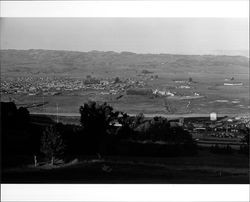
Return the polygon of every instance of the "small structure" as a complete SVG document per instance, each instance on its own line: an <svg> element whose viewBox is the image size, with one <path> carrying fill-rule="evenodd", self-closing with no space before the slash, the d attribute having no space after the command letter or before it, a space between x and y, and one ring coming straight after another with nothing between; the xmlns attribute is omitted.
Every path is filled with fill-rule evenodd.
<svg viewBox="0 0 250 202"><path fill-rule="evenodd" d="M244 84L242 83L224 83L224 86L242 86Z"/></svg>
<svg viewBox="0 0 250 202"><path fill-rule="evenodd" d="M167 96L174 96L174 94L169 91L164 91L166 90L160 91L162 90L155 89L154 91L153 89L153 93L154 95Z"/></svg>
<svg viewBox="0 0 250 202"><path fill-rule="evenodd" d="M210 120L212 121L216 121L217 119L217 113L213 112L211 113L210 114Z"/></svg>

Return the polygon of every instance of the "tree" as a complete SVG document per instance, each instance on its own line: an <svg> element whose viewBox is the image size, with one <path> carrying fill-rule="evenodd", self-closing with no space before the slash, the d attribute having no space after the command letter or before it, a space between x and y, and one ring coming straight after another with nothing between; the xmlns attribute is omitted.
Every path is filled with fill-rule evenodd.
<svg viewBox="0 0 250 202"><path fill-rule="evenodd" d="M144 70L146 69L142 70L142 74L152 74L154 72L146 70Z"/></svg>
<svg viewBox="0 0 250 202"><path fill-rule="evenodd" d="M3 131L13 128L13 126L16 126L17 118L17 108L15 103L13 102L1 102L0 106L1 120L1 130Z"/></svg>
<svg viewBox="0 0 250 202"><path fill-rule="evenodd" d="M247 132L248 131L245 135L244 140L244 142L246 142L248 146L249 144L249 138L250 130L248 128Z"/></svg>
<svg viewBox="0 0 250 202"><path fill-rule="evenodd" d="M120 78L118 77L116 77L114 81L114 83L120 83Z"/></svg>
<svg viewBox="0 0 250 202"><path fill-rule="evenodd" d="M134 128L143 123L143 122L145 118L143 113L138 113L140 114L137 114L134 120L133 126L134 124L133 128L134 126Z"/></svg>
<svg viewBox="0 0 250 202"><path fill-rule="evenodd" d="M93 101L91 101L87 103L80 107L80 112L81 116L80 121L85 133L92 136L92 137L97 144L98 147L96 148L97 152L101 152L102 148L105 146L104 142L106 141L106 137L112 127L118 119L119 112L114 112L112 107L107 104L106 102L102 104L98 104Z"/></svg>
<svg viewBox="0 0 250 202"><path fill-rule="evenodd" d="M192 82L193 80L190 76L189 78L189 82Z"/></svg>
<svg viewBox="0 0 250 202"><path fill-rule="evenodd" d="M95 134L99 136L107 133L107 131L114 122L117 119L119 112L113 112L113 108L106 103L106 102L102 104L98 104L93 101L91 101L87 103L80 107L80 112L81 116L80 121L85 130L89 132L99 132L101 133Z"/></svg>
<svg viewBox="0 0 250 202"><path fill-rule="evenodd" d="M167 119L162 117L154 117L150 122L150 126L149 131L148 131L151 138L155 140L166 140L166 138L169 134L170 129L170 125Z"/></svg>
<svg viewBox="0 0 250 202"><path fill-rule="evenodd" d="M48 126L43 132L41 139L41 149L40 147L41 152L45 154L47 157L51 159L51 166L52 164L53 166L55 157L59 157L64 154L65 147L61 134L60 134L55 126Z"/></svg>
<svg viewBox="0 0 250 202"><path fill-rule="evenodd" d="M118 118L118 121L122 126L118 128L116 135L117 135L121 138L129 138L134 132L133 127L134 129L134 119L135 118L131 117L125 113L121 112L121 115L123 115Z"/></svg>
<svg viewBox="0 0 250 202"><path fill-rule="evenodd" d="M26 109L28 108L20 107L17 111L17 122L19 126L24 128L27 127L28 122L29 124L30 119L30 115L28 110Z"/></svg>

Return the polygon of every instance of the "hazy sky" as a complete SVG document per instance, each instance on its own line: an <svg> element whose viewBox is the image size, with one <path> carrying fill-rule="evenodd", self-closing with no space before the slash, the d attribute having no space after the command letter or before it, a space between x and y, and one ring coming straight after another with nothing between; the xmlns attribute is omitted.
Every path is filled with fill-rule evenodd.
<svg viewBox="0 0 250 202"><path fill-rule="evenodd" d="M1 49L48 49L65 50L88 51L94 50L113 51L130 51L140 53L181 53L190 54L216 50L244 50L248 49L248 38L249 34L248 23L248 19L236 18L176 18L1 18Z"/></svg>

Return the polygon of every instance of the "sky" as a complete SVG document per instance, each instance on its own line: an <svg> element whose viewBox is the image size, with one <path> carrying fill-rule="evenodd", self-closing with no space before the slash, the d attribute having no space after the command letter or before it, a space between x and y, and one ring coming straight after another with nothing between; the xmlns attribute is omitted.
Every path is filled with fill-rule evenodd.
<svg viewBox="0 0 250 202"><path fill-rule="evenodd" d="M195 54L204 53L216 50L249 50L249 43L248 39L249 35L248 22L248 18L2 18L0 22L1 30L1 49L44 49L61 50L86 51L98 50L101 51L114 51L118 52L125 51L129 51L137 53L168 53Z"/></svg>

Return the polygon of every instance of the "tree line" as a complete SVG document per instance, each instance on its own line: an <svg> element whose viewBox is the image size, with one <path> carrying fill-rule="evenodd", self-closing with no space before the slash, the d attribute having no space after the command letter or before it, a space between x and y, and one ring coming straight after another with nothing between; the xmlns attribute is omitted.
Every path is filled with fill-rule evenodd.
<svg viewBox="0 0 250 202"><path fill-rule="evenodd" d="M105 103L99 103L91 101L79 107L80 119L80 125L72 125L59 123L55 123L44 125L34 124L30 121L31 117L28 110L24 108L17 109L15 103L1 103L2 124L3 158L8 163L9 159L9 155L22 154L33 156L36 164L37 157L46 159L54 164L56 159L62 159L66 160L75 157L85 155L96 155L100 158L106 155L161 156L169 156L192 155L197 154L197 146L190 133L177 124L173 127L167 119L162 117L155 117L151 119L146 119L142 113L134 117L122 112L113 110L113 107Z"/></svg>

